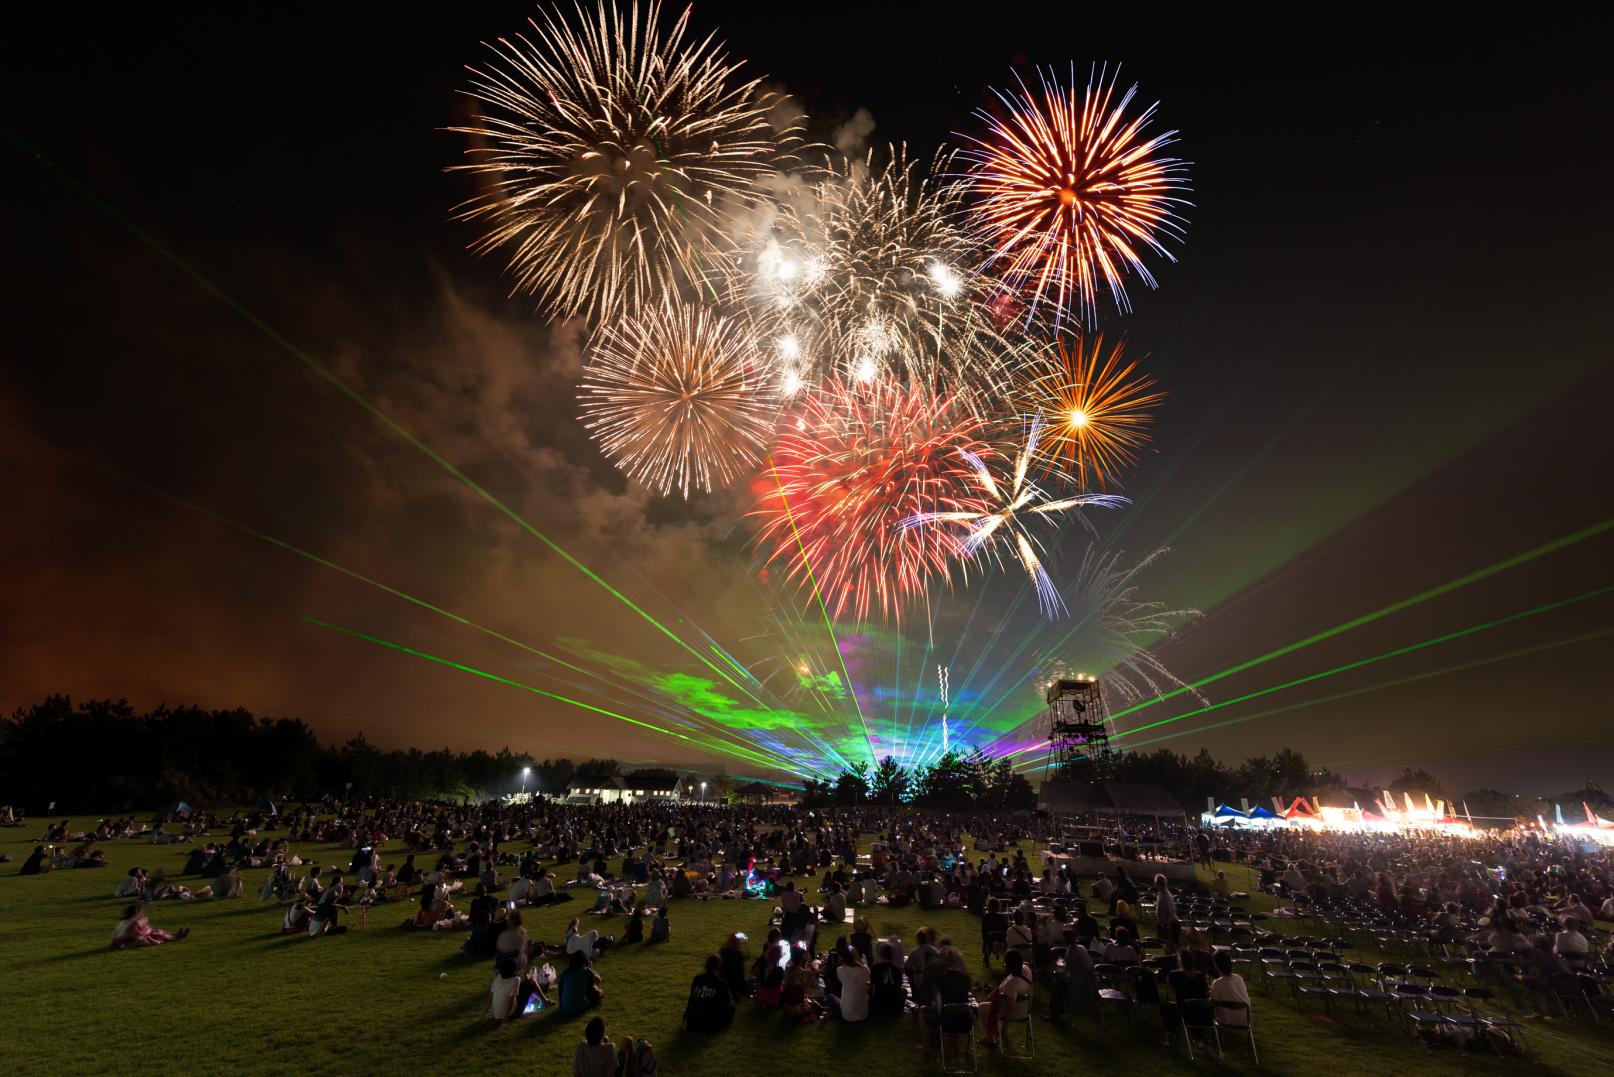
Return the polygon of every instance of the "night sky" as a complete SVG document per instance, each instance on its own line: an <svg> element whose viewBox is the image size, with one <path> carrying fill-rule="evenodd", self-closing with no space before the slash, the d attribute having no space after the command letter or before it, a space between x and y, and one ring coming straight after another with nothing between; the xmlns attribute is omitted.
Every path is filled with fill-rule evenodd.
<svg viewBox="0 0 1614 1077"><path fill-rule="evenodd" d="M359 632L666 728L766 740L792 728L843 747L857 717L846 693L789 691L787 661L835 662L823 624L789 613L786 594L757 577L735 494L662 500L623 480L582 432L573 398L584 339L576 327L547 326L449 212L473 188L446 168L462 158L463 64L483 62L482 40L521 30L530 5L488 5L474 11L324 10L115 15L17 27L5 49L7 323L0 363L1 706L20 706L54 691L298 715L329 739L364 734L383 746L493 748L758 768L593 712L364 640ZM1203 679L1412 598L1418 601L1203 686L1212 709L1181 696L1121 718L1122 744L1211 752L1231 761L1289 745L1362 781L1421 764L1453 787L1553 793L1593 778L1614 789L1614 728L1607 677L1614 646L1614 461L1610 85L1607 68L1509 26L1295 25L1145 15L1097 23L1083 10L960 22L943 7L702 5L693 20L802 102L824 140L866 109L874 144L903 140L926 157L1018 70L1120 59L1191 162L1195 204L1178 265L1156 264L1160 290L1132 287L1135 314L1105 323L1168 389L1150 450L1124 481L1131 508L1096 519L1101 546L1134 559L1170 547L1140 578L1143 597L1204 612L1158 648L1183 679ZM949 664L955 726L966 743L992 744L1035 715L1049 671L1082 665L1081 641L1062 643L1011 570L939 599L933 626L836 626L858 707L885 750L911 754L938 717L934 666ZM769 682L762 708L477 495L298 357L320 364L705 656L724 652ZM1051 564L1073 575L1089 539L1070 527Z"/></svg>

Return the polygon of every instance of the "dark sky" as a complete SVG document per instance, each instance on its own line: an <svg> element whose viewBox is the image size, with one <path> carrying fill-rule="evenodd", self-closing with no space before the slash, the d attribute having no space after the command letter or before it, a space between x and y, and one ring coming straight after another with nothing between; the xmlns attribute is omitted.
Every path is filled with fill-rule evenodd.
<svg viewBox="0 0 1614 1077"><path fill-rule="evenodd" d="M729 686L302 363L287 344L323 365L700 651L712 641L749 666L792 650L767 634L779 598L756 581L733 501L662 502L620 480L575 421L578 334L546 326L448 215L470 186L441 169L459 159L463 64L482 61L481 40L522 28L528 4L414 14L396 8L116 14L15 26L4 49L6 142L8 319L0 365L1 706L59 691L294 713L334 738L362 730L375 742L697 761L703 754L616 720L342 635L305 618L366 633L625 714L687 729L692 706L732 729L745 723ZM1610 88L1606 64L1576 56L1571 27L1413 25L1357 13L1315 25L1274 26L1251 15L1093 19L1085 9L957 20L949 7L697 5L694 20L803 101L821 138L865 108L876 141L938 146L1018 67L1118 59L1180 137L1196 189L1187 242L1153 294L1134 287L1135 315L1106 323L1169 389L1152 448L1125 485L1135 505L1099 530L1107 550L1173 550L1142 577L1148 598L1205 612L1159 648L1179 677L1210 676L1613 519ZM1614 789L1614 727L1606 682L1613 636L1614 530L1588 535L1205 686L1211 712L1177 698L1124 719L1131 742L1237 758L1290 745L1364 780L1423 764L1453 785L1551 793L1593 778ZM996 592L955 594L935 622L960 711L995 731L1036 713L1038 679L1064 657L1008 580ZM928 713L934 657L911 625L904 640L867 631L849 668L866 721ZM467 618L503 640L378 590L355 573ZM1068 572L1087 541L1074 528L1060 548ZM194 276L136 237L131 226L172 252ZM66 177L124 216L103 214Z"/></svg>

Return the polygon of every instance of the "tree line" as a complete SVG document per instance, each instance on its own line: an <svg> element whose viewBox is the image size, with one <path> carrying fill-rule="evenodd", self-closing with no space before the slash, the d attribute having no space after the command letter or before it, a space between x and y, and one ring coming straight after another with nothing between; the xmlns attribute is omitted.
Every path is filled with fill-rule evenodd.
<svg viewBox="0 0 1614 1077"><path fill-rule="evenodd" d="M58 812L120 813L185 799L196 807L250 804L262 799L315 800L325 795L378 796L415 800L483 800L518 791L563 793L574 776L622 774L622 766L612 759L541 759L505 748L495 752L379 748L360 735L340 744L324 744L301 719L258 716L246 709L214 710L194 706L162 707L140 713L124 699L75 702L65 695L53 695L41 702L17 709L0 724L0 800L37 813L53 802ZM627 773L629 780L670 773L659 767Z"/></svg>
<svg viewBox="0 0 1614 1077"><path fill-rule="evenodd" d="M303 720L258 716L243 708L222 711L182 705L139 712L125 700L74 701L55 694L0 721L0 800L37 813L53 802L61 812L108 813L150 808L179 799L203 806L251 804L260 799L314 800L326 795L479 801L522 790L562 794L573 777L623 775L629 784L673 773L655 766L626 772L615 759L538 759L527 753L379 748L360 735L340 744L323 744ZM928 764L906 767L890 757L805 781L804 800L809 804L905 804L960 810L1017 810L1035 807L1035 787L1009 763L975 749L950 751ZM1166 749L1120 754L1113 763L1111 781L1166 786L1191 814L1204 808L1207 798L1233 803L1302 796L1369 805L1384 789L1353 785L1343 775L1308 762L1302 753L1285 748L1229 766L1202 749L1193 757ZM1593 784L1546 798L1524 797L1487 788L1449 794L1438 776L1406 767L1385 789L1448 800L1480 819L1549 816L1560 803L1567 819L1583 819L1582 801L1605 815L1614 810L1614 801ZM713 799L731 795L736 781L717 773L706 777Z"/></svg>
<svg viewBox="0 0 1614 1077"><path fill-rule="evenodd" d="M948 751L931 763L906 767L887 755L871 767L864 760L848 765L832 777L810 778L804 783L804 802L810 806L833 804L846 806L872 804L893 806L903 803L960 810L1029 810L1036 806L1035 788L1023 775L1014 772L1008 758L991 759L978 748L968 752Z"/></svg>
<svg viewBox="0 0 1614 1077"><path fill-rule="evenodd" d="M1614 802L1595 785L1565 792L1549 801L1485 788L1450 794L1441 779L1425 770L1407 767L1383 786L1356 785L1340 773L1308 761L1301 752L1285 747L1270 755L1251 756L1239 764L1226 764L1203 749L1193 756L1164 749L1147 752L1122 752L1111 762L1107 780L1120 783L1164 786L1192 817L1205 808L1209 799L1238 807L1242 800L1270 807L1270 799L1323 798L1324 803L1372 805L1386 790L1399 798L1406 794L1448 801L1459 815L1466 809L1477 819L1531 818L1552 813L1552 804L1562 804L1566 819L1583 817L1582 801L1601 812L1614 807ZM1014 772L1008 759L993 759L976 750L947 753L931 765L907 769L888 756L871 769L864 763L849 765L836 774L806 782L808 803L861 804L915 803L926 806L983 809L1034 808L1037 798L1028 778Z"/></svg>

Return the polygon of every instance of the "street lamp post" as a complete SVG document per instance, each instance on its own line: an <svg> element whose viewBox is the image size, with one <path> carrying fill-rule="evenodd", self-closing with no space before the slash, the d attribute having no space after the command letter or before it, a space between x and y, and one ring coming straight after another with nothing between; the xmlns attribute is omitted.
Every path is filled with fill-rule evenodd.
<svg viewBox="0 0 1614 1077"><path fill-rule="evenodd" d="M706 791L708 783L705 781L701 781L701 798L703 802L706 798Z"/></svg>
<svg viewBox="0 0 1614 1077"><path fill-rule="evenodd" d="M522 783L521 786L521 792L524 799L525 796L526 786L527 780L530 775L531 767L524 767L521 774Z"/></svg>

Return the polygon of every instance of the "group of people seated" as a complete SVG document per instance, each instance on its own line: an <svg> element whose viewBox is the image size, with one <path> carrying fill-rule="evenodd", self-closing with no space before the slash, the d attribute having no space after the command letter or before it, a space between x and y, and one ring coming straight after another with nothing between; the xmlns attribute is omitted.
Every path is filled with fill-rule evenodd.
<svg viewBox="0 0 1614 1077"><path fill-rule="evenodd" d="M573 1061L573 1077L655 1077L659 1072L658 1060L649 1040L626 1037L619 1047L607 1037L604 1017L596 1016L585 1026L583 1041L576 1048Z"/></svg>

